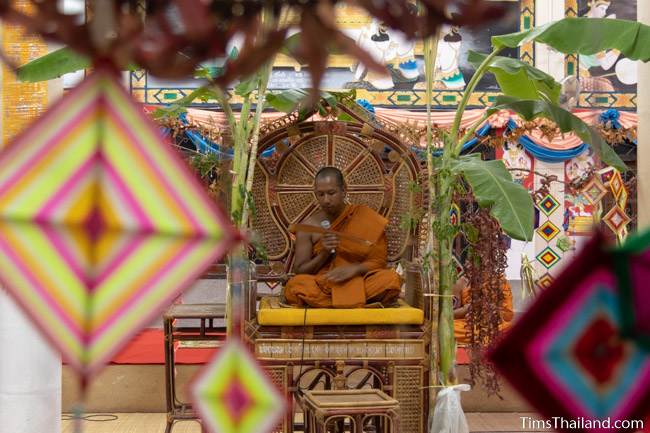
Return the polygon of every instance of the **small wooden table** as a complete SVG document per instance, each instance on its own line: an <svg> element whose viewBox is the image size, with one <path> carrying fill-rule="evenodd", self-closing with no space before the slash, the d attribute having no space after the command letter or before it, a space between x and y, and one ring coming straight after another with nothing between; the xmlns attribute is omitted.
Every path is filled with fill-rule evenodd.
<svg viewBox="0 0 650 433"><path fill-rule="evenodd" d="M194 411L191 404L179 401L176 395L175 370L175 360L174 343L181 341L217 341L224 340L225 328L215 326L214 319L223 319L225 315L225 304L174 304L163 315L165 343L165 375L167 418L165 433L170 433L175 422L181 420L198 420L198 416ZM176 319L188 319L197 322L196 326L180 326Z"/></svg>
<svg viewBox="0 0 650 433"><path fill-rule="evenodd" d="M346 418L350 422L350 433L399 433L399 402L378 389L363 389L361 390L345 390L305 391L303 399L303 405L305 412L305 431L311 433L344 433Z"/></svg>

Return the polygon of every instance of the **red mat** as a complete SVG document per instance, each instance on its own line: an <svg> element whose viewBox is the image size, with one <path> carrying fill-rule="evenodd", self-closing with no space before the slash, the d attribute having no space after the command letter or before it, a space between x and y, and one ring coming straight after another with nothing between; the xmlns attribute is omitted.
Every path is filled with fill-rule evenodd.
<svg viewBox="0 0 650 433"><path fill-rule="evenodd" d="M164 335L162 329L146 329L136 336L111 362L113 364L164 364ZM203 364L209 361L212 357L217 349L215 348L178 348L177 346L175 355L177 364Z"/></svg>

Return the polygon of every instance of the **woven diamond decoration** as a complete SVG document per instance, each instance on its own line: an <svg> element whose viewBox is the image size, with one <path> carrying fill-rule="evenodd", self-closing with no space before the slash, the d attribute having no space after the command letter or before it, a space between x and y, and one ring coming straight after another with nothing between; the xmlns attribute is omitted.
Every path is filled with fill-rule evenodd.
<svg viewBox="0 0 650 433"><path fill-rule="evenodd" d="M615 170L613 175L610 181L610 188L614 196L617 201L622 193L625 189L624 183L621 174L618 170Z"/></svg>
<svg viewBox="0 0 650 433"><path fill-rule="evenodd" d="M623 431L615 426L615 420L644 419L650 408L650 352L643 350L635 340L623 338L621 331L621 299L617 287L616 277L611 267L612 260L604 244L603 237L597 237L588 243L580 254L536 300L488 355L496 368L532 406L552 423L551 428L564 432L584 432ZM559 423L560 418L567 420L584 419L585 423Z"/></svg>
<svg viewBox="0 0 650 433"><path fill-rule="evenodd" d="M646 232L631 239L618 249L614 261L620 287L620 291L623 301L621 305L621 315L623 319L623 335L633 338L650 353L650 289L648 283L650 279L650 230Z"/></svg>
<svg viewBox="0 0 650 433"><path fill-rule="evenodd" d="M597 172L599 178L602 185L606 187L608 187L612 178L617 170L615 168L611 167L607 167Z"/></svg>
<svg viewBox="0 0 650 433"><path fill-rule="evenodd" d="M191 387L192 396L203 423L211 433L268 433L280 422L285 410L286 402L273 384L269 380L257 362L240 342L231 338L226 345L221 348L213 360L201 371Z"/></svg>
<svg viewBox="0 0 650 433"><path fill-rule="evenodd" d="M551 285L554 280L552 276L547 273L538 279L537 284L540 288L544 289L548 289Z"/></svg>
<svg viewBox="0 0 650 433"><path fill-rule="evenodd" d="M606 188L602 185L600 181L597 177L593 177L586 186L582 192L583 196L588 200L591 205L597 205L603 198L608 192Z"/></svg>
<svg viewBox="0 0 650 433"><path fill-rule="evenodd" d="M536 256L536 259L541 263L548 269L549 269L559 262L561 258L551 247L547 247Z"/></svg>
<svg viewBox="0 0 650 433"><path fill-rule="evenodd" d="M618 235L622 233L631 220L623 210L617 206L614 206L603 218L603 220L608 227L616 234Z"/></svg>
<svg viewBox="0 0 650 433"><path fill-rule="evenodd" d="M553 239L560 233L560 229L556 226L550 221L546 221L542 226L537 229L537 233L547 242L549 242Z"/></svg>
<svg viewBox="0 0 650 433"><path fill-rule="evenodd" d="M628 198L629 198L627 190L624 188L618 198L616 203L619 208L624 209L626 208L628 202Z"/></svg>
<svg viewBox="0 0 650 433"><path fill-rule="evenodd" d="M56 104L40 119L12 142L0 155L0 275L5 286L70 365L85 378L96 371L142 327L150 323L158 313L199 276L205 268L223 255L238 237L225 216L210 200L194 177L122 87L118 79L109 72L98 70Z"/></svg>
<svg viewBox="0 0 650 433"><path fill-rule="evenodd" d="M450 211L450 223L455 226L457 226L461 224L461 211L459 207L456 203L452 203Z"/></svg>
<svg viewBox="0 0 650 433"><path fill-rule="evenodd" d="M538 207L546 216L550 216L559 206L559 204L557 201L552 195L548 194L538 203Z"/></svg>

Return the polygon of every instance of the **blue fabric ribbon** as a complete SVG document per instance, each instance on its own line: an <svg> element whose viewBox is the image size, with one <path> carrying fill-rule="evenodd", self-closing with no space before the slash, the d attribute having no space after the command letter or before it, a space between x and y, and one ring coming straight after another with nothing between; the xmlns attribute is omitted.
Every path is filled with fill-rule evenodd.
<svg viewBox="0 0 650 433"><path fill-rule="evenodd" d="M608 109L600 114L599 119L600 123L607 125L614 129L620 129L621 125L619 121L620 117L620 112L615 109Z"/></svg>
<svg viewBox="0 0 650 433"><path fill-rule="evenodd" d="M479 143L479 138L484 137L489 134L493 127L488 123L477 130L476 133L477 137L475 137L463 144L461 148L461 153L466 153ZM440 149L438 149L433 151L433 155L436 157L441 156L444 151ZM418 153L425 153L418 148Z"/></svg>
<svg viewBox="0 0 650 433"><path fill-rule="evenodd" d="M199 133L195 131L185 131L185 136L192 142L199 153L216 153L220 158L227 159L232 159L234 154L234 149L230 148L223 149L219 144L205 138ZM275 151L275 146L274 146L261 153L262 158L270 158ZM184 124L189 124L186 113L182 113L179 117L179 120ZM162 132L168 134L171 132L167 130L167 131ZM162 129L166 130L166 128Z"/></svg>
<svg viewBox="0 0 650 433"><path fill-rule="evenodd" d="M529 136L521 136L518 142L535 158L545 162L556 163L567 161L580 155L588 149L589 145L584 143L575 148L564 150L556 150L543 147L534 142ZM517 126L513 120L510 120L507 125L508 130L513 130L517 128Z"/></svg>
<svg viewBox="0 0 650 433"><path fill-rule="evenodd" d="M527 136L521 136L519 142L533 157L542 161L552 163L560 163L576 157L587 151L589 145L584 143L572 149L562 150L549 149L539 145ZM186 136L195 146L198 152L205 153L213 152L225 159L231 159L234 152L232 148L223 148L218 144L207 139L195 131L185 131ZM476 131L476 136L462 145L461 153L466 153L478 144L481 138L487 136L493 128L487 123ZM617 129L621 127L619 110L610 109L600 114L600 122ZM357 99L357 103L371 113L375 112L374 106L368 101L364 99ZM270 158L275 151L275 146L262 152L262 158ZM425 158L425 149L415 148L411 149L421 158ZM507 125L507 130L513 130L517 128L514 121L510 120ZM184 124L188 124L186 113L182 113L179 118ZM442 156L442 150L433 150L433 156ZM169 135L170 131L162 127L163 134Z"/></svg>
<svg viewBox="0 0 650 433"><path fill-rule="evenodd" d="M367 111L373 114L375 114L375 109L372 103L365 99L358 99L357 98L356 103Z"/></svg>

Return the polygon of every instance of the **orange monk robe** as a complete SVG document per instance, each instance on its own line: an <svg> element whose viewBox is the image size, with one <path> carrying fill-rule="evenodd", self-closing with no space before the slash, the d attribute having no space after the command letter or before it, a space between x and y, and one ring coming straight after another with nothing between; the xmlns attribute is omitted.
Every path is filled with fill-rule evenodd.
<svg viewBox="0 0 650 433"><path fill-rule="evenodd" d="M503 295L504 297L500 312L501 321L499 325L499 330L502 331L509 328L514 315L513 310L512 294L510 286L508 282L504 279L502 286ZM460 344L468 344L470 341L469 331L466 327L467 321L463 318L459 319L454 319L454 332L456 341ZM467 305L471 301L470 292L470 287L465 287L461 293L461 306Z"/></svg>
<svg viewBox="0 0 650 433"><path fill-rule="evenodd" d="M284 288L285 299L292 305L328 308L348 308L363 307L367 301L378 301L386 304L395 301L400 293L401 281L399 276L393 269L387 269L387 244L385 232L387 220L369 207L361 205L347 205L339 217L331 225L331 230L348 234L369 241L371 245L347 239L341 239L333 260L329 260L315 275L299 274L289 280ZM325 279L325 274L334 268L357 263L364 263L369 271L363 276L358 276L341 283L335 283ZM317 255L322 248L320 241L314 245L313 254Z"/></svg>

